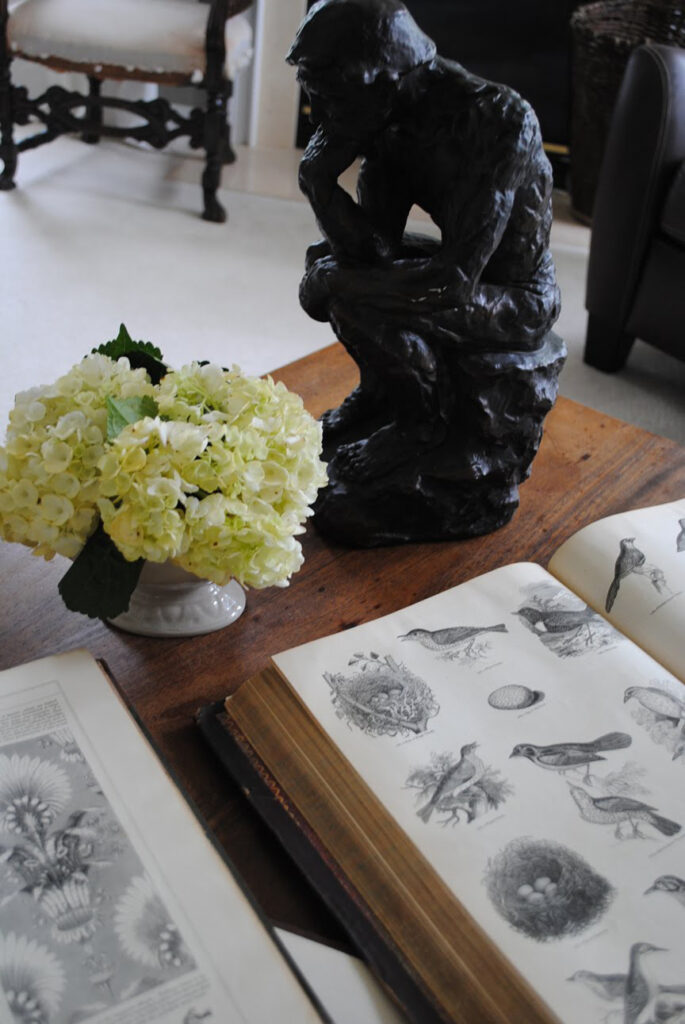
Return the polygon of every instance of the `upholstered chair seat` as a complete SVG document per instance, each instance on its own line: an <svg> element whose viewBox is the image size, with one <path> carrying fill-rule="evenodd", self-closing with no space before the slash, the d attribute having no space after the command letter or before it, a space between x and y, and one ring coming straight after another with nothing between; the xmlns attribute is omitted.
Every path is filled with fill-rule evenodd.
<svg viewBox="0 0 685 1024"><path fill-rule="evenodd" d="M130 78L138 71L145 81L168 78L201 81L205 73L206 54L207 6L185 0L24 0L12 7L8 25L8 40L12 54L54 66L59 60L66 70L84 70L98 65L106 78ZM226 21L224 30L226 54L225 73L230 80L249 62L252 52L252 29L245 14L237 14Z"/></svg>

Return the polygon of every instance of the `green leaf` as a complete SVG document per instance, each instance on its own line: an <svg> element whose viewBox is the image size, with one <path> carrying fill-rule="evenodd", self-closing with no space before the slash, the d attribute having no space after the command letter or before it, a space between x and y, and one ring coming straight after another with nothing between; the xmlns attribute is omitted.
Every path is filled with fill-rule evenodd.
<svg viewBox="0 0 685 1024"><path fill-rule="evenodd" d="M147 416L156 417L158 410L158 406L155 400L149 396L136 396L124 399L120 398L114 398L108 395L106 399L107 417L107 440L111 441L129 424L133 423Z"/></svg>
<svg viewBox="0 0 685 1024"><path fill-rule="evenodd" d="M136 586L144 563L144 558L128 563L100 523L57 586L65 604L70 610L82 613L92 618L110 619L128 610L131 595Z"/></svg>
<svg viewBox="0 0 685 1024"><path fill-rule="evenodd" d="M148 373L153 384L157 384L166 373L168 369L164 362L161 350L150 342L134 341L123 323L121 323L118 337L93 349L93 353L103 354L115 360L122 357L128 358L132 368L144 368Z"/></svg>

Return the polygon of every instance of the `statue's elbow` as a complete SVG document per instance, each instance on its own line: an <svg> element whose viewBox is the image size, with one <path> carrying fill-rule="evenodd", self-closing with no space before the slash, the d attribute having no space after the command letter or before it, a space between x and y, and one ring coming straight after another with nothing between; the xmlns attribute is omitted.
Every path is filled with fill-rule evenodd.
<svg viewBox="0 0 685 1024"><path fill-rule="evenodd" d="M322 198L322 193L329 191L331 186L328 182L328 176L322 174L319 162L313 157L308 158L306 153L300 163L298 173L298 184L302 193L312 202Z"/></svg>

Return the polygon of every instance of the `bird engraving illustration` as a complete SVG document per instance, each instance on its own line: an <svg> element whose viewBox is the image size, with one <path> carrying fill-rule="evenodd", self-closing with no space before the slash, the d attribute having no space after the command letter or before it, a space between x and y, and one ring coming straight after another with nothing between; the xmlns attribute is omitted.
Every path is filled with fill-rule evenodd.
<svg viewBox="0 0 685 1024"><path fill-rule="evenodd" d="M566 980L571 982L583 984L597 996L608 1003L620 1003L622 1008L625 993L625 988L627 975L623 973L607 974L600 974L587 970L578 970Z"/></svg>
<svg viewBox="0 0 685 1024"><path fill-rule="evenodd" d="M425 822L429 820L433 812L448 796L453 797L454 793L467 785L471 785L479 779L485 770L485 766L475 752L478 744L474 742L462 746L459 759L456 764L442 775L429 801L417 811L417 815Z"/></svg>
<svg viewBox="0 0 685 1024"><path fill-rule="evenodd" d="M662 875L656 879L652 885L645 891L645 895L655 892L663 892L672 895L685 909L685 880L675 875Z"/></svg>
<svg viewBox="0 0 685 1024"><path fill-rule="evenodd" d="M571 785L570 790L582 818L587 822L604 825L615 825L615 838L622 839L628 838L621 829L625 821L632 826L632 838L648 838L639 831L639 822L648 824L664 835L669 836L677 834L681 830L681 825L658 814L655 808L640 801L621 796L593 797L581 787Z"/></svg>
<svg viewBox="0 0 685 1024"><path fill-rule="evenodd" d="M582 984L590 991L608 1004L616 1004L613 1012L624 1009L628 975L623 973L600 974L587 970L578 970L566 980ZM670 1024L674 1024L672 1014L680 1012L685 1000L685 985L669 985L657 984L652 989L652 1005L654 1012L649 1019ZM657 947L650 947L650 951L657 951ZM638 949L637 957L641 955Z"/></svg>
<svg viewBox="0 0 685 1024"><path fill-rule="evenodd" d="M680 733L675 742L672 757L674 761L681 757L685 757L685 721L681 728Z"/></svg>
<svg viewBox="0 0 685 1024"><path fill-rule="evenodd" d="M477 637L487 633L504 633L508 632L506 625L500 622L500 624L484 627L455 626L436 630L431 630L416 628L398 637L400 640L417 642L427 649L446 654L450 654L462 646L470 646Z"/></svg>
<svg viewBox="0 0 685 1024"><path fill-rule="evenodd" d="M614 576L608 591L605 604L605 611L610 612L618 595L621 583L625 578L638 569L646 563L646 556L635 545L635 537L625 538L620 541L620 550L615 565Z"/></svg>
<svg viewBox="0 0 685 1024"><path fill-rule="evenodd" d="M640 575L648 579L655 588L658 594L664 593L668 588L663 571L657 566L647 562L644 553L635 546L635 538L625 538L620 541L620 552L615 564L614 577L608 591L605 604L606 613L610 612L618 595L622 581L632 574Z"/></svg>
<svg viewBox="0 0 685 1024"><path fill-rule="evenodd" d="M582 609L544 609L531 606L526 606L518 610L516 614L527 622L534 632L541 633L563 633L581 629L585 627L589 629L590 624L600 618L596 612L587 605Z"/></svg>
<svg viewBox="0 0 685 1024"><path fill-rule="evenodd" d="M643 707L654 715L664 719L670 719L674 724L685 723L685 701L662 689L655 687L630 686L624 692L624 704L633 698Z"/></svg>
<svg viewBox="0 0 685 1024"><path fill-rule="evenodd" d="M631 745L632 739L628 734L619 732L610 732L591 742L576 742L560 743L543 746L528 743L516 744L509 757L526 757L533 763L544 769L556 771L562 774L569 770L580 769L585 771L585 781L590 783L590 765L595 762L607 760L600 752L623 749Z"/></svg>
<svg viewBox="0 0 685 1024"><path fill-rule="evenodd" d="M677 552L681 552L685 551L685 517L678 520L680 529L676 541L676 546Z"/></svg>
<svg viewBox="0 0 685 1024"><path fill-rule="evenodd" d="M654 1024L654 1022L673 1022L674 1016L685 1009L685 986L680 985L672 986L660 984L646 968L643 959L647 954L667 951L648 942L641 942L631 945L628 973L626 977L624 1003L624 1024Z"/></svg>

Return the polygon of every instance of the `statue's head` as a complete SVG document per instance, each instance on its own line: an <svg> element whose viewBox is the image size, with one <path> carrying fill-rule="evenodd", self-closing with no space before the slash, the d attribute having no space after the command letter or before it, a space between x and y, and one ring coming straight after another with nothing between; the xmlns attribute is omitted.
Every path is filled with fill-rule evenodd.
<svg viewBox="0 0 685 1024"><path fill-rule="evenodd" d="M345 122L347 118L357 119L362 110L386 106L398 80L414 69L433 60L436 55L436 45L419 28L404 5L398 0L317 0L302 22L286 59L298 67L298 79L311 99L315 121Z"/></svg>

